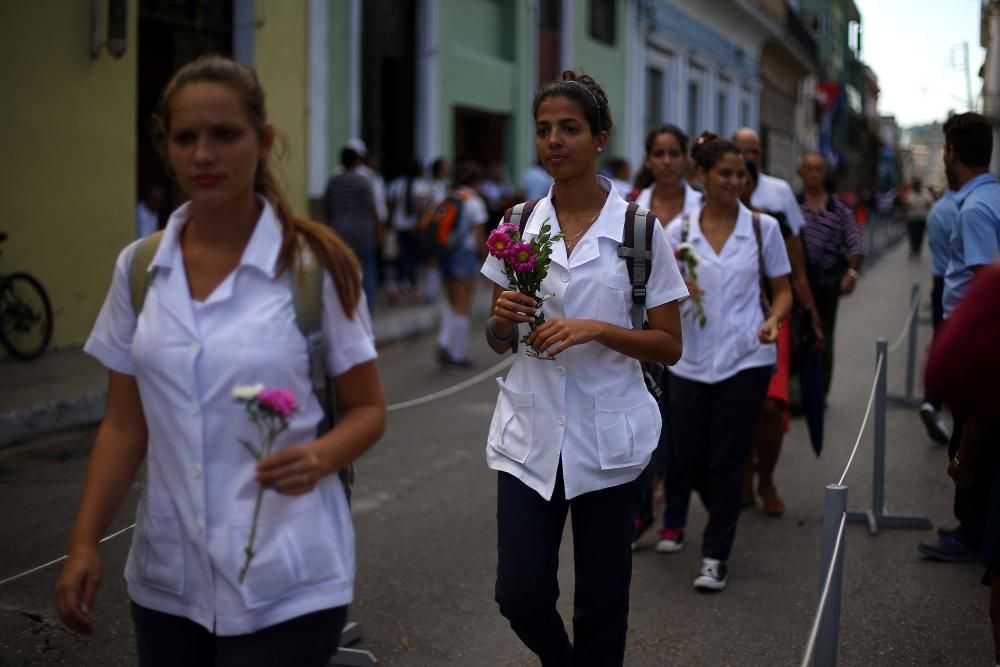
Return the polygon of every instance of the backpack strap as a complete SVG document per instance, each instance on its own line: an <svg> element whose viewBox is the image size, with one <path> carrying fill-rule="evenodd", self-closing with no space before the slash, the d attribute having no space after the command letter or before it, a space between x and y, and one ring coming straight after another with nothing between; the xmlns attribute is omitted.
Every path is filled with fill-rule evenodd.
<svg viewBox="0 0 1000 667"><path fill-rule="evenodd" d="M682 214L682 219L680 231L680 242L685 244L688 240L690 235L690 214L686 212Z"/></svg>
<svg viewBox="0 0 1000 667"><path fill-rule="evenodd" d="M507 209L503 218L505 224L513 224L518 226L519 231L519 235L523 235L527 223L539 199L525 201Z"/></svg>
<svg viewBox="0 0 1000 667"><path fill-rule="evenodd" d="M759 279L760 287L760 304L765 319L769 318L771 307L771 288L766 276L762 245L761 219L759 212L753 212L752 217L752 224L757 247Z"/></svg>
<svg viewBox="0 0 1000 667"><path fill-rule="evenodd" d="M297 234L298 250L291 277L291 287L297 326L306 341L312 390L323 410L324 415L317 429L317 434L322 435L332 429L337 419L337 405L335 388L328 375L326 364L327 342L323 327L323 310L322 293L324 268L317 259L304 236ZM350 465L338 472L346 495L350 499L354 478L354 466Z"/></svg>
<svg viewBox="0 0 1000 667"><path fill-rule="evenodd" d="M129 278L130 298L133 309L137 319L143 308L145 298L155 276L156 268L150 266L156 254L163 236L164 231L160 230L142 239L138 244L133 254L129 270Z"/></svg>
<svg viewBox="0 0 1000 667"><path fill-rule="evenodd" d="M642 329L644 320L646 296L646 286L651 268L653 227L656 218L646 209L639 207L634 201L628 205L625 217L623 232L623 243L619 246L618 255L625 260L632 287L632 300L631 317L633 329Z"/></svg>

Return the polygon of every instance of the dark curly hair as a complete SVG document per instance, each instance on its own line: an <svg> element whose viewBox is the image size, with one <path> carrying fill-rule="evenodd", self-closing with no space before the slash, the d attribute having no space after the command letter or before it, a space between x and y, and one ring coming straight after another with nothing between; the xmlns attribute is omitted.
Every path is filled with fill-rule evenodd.
<svg viewBox="0 0 1000 667"><path fill-rule="evenodd" d="M597 135L602 131L611 132L613 124L608 101L606 94L599 84L589 75L582 74L578 75L572 70L562 72L562 79L548 83L537 92L533 100L532 111L533 117L537 119L537 115L540 104L546 99L552 97L566 97L576 102L580 107L588 123L592 134Z"/></svg>
<svg viewBox="0 0 1000 667"><path fill-rule="evenodd" d="M709 132L703 132L695 142L691 151L691 157L699 168L709 171L726 155L733 154L744 157L742 150L732 142Z"/></svg>

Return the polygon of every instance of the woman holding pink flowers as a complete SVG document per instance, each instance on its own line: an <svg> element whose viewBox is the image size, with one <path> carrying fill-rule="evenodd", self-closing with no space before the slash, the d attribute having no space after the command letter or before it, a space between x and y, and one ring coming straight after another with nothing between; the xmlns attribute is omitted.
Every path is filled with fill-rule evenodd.
<svg viewBox="0 0 1000 667"><path fill-rule="evenodd" d="M676 362L682 352L677 301L687 294L662 227L653 220L652 265L646 288L648 330L631 328L631 285L625 260L619 255L628 204L617 193L609 180L597 176L597 159L607 142L612 122L606 94L593 79L568 72L539 91L533 103L538 157L555 181L548 196L538 202L525 223L522 244L499 247L500 236L494 236L482 273L494 282L492 315L486 324L486 342L499 354L509 353L513 341L526 334L506 379L497 379L500 391L488 438L487 462L498 474L498 570L495 599L517 635L547 665L611 665L623 663L628 613L632 531L642 493L644 473L659 437L660 418L656 403L644 385L640 361ZM558 555L564 524L571 511L575 567L574 640L571 644L558 611Z"/></svg>
<svg viewBox="0 0 1000 667"><path fill-rule="evenodd" d="M165 88L156 117L156 143L189 201L172 214L148 268L145 297L136 307L129 279L138 244L129 245L118 258L109 293L84 349L109 368L107 407L92 451L81 506L69 539L69 554L57 587L59 617L73 630L88 634L95 629L90 613L102 575L98 543L122 503L144 461L146 466L132 547L125 568L140 665L326 665L336 649L353 591L353 530L345 491L337 473L375 443L385 428L385 407L357 259L333 231L294 215L268 164L275 133L265 114L264 95L253 70L226 58L205 56L181 68ZM327 344L323 362L336 390L341 417L332 429L320 431L325 412L313 393L306 339L297 326L291 286L298 261L321 264L321 329Z"/></svg>
<svg viewBox="0 0 1000 667"><path fill-rule="evenodd" d="M673 221L666 230L670 243L697 260L697 280L688 272L688 286L695 297L681 307L685 347L680 361L671 369L668 390L672 414L672 436L677 459L710 514L702 542L702 564L693 586L704 591L722 591L728 583L728 562L741 510L743 471L777 358L776 343L780 323L791 309L790 266L777 220L769 216L752 212L739 202L746 178L746 165L742 152L732 143L707 133L698 139L692 151L700 182L705 186L704 206L694 219Z"/></svg>

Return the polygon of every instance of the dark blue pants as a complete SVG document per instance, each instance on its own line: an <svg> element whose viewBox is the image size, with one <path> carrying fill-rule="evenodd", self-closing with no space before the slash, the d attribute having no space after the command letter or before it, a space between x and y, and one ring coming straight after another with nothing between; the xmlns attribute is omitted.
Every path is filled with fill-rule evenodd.
<svg viewBox="0 0 1000 667"><path fill-rule="evenodd" d="M713 384L701 383L670 375L669 395L673 413L673 435L678 458L709 513L709 520L703 535L702 556L724 561L729 558L742 508L742 496L744 467L753 443L757 421L761 412L772 373L772 366L745 370L726 380Z"/></svg>
<svg viewBox="0 0 1000 667"><path fill-rule="evenodd" d="M665 505L663 521L663 527L673 529L685 529L692 488L689 480L677 457L671 434L671 411L667 387L669 383L669 369L665 368L659 383L664 391L664 397L660 404L662 427L660 439L652 461L653 477L660 477L665 488ZM645 488L639 516L645 520L653 521L653 489L651 484Z"/></svg>
<svg viewBox="0 0 1000 667"><path fill-rule="evenodd" d="M248 634L232 636L217 636L189 619L148 609L133 602L131 606L137 645L139 667L325 667L337 650L341 634L347 618L348 606L327 609L304 615Z"/></svg>
<svg viewBox="0 0 1000 667"><path fill-rule="evenodd" d="M943 276L933 276L933 282L931 296L931 306L933 331L935 338L943 322L943 302L944 280ZM930 403L935 409L940 410L942 407L942 403L937 397L925 392L925 396L924 401Z"/></svg>
<svg viewBox="0 0 1000 667"><path fill-rule="evenodd" d="M585 494L566 501L560 466L552 499L547 501L512 475L501 472L498 476L498 559L496 597L500 610L523 643L540 657L543 667L592 665L604 667L623 664L626 638L631 572L631 544L633 528L647 474L629 483ZM560 591L557 576L560 544L566 518L571 510L572 516L575 576L575 589L573 621L575 644L571 644L556 606Z"/></svg>
<svg viewBox="0 0 1000 667"><path fill-rule="evenodd" d="M981 448L975 467L975 479L972 487L963 487L956 484L953 508L954 514L959 523L958 529L961 538L968 547L978 550L982 548L986 539L987 516L989 512L992 478L995 443L991 441ZM955 416L952 435L949 445L949 458L953 458L959 449L964 429L964 419Z"/></svg>

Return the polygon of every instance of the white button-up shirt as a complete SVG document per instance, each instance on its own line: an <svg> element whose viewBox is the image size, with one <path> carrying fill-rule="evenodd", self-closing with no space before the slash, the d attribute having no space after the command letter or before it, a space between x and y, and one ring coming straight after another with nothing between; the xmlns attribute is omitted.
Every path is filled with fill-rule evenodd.
<svg viewBox="0 0 1000 667"><path fill-rule="evenodd" d="M783 213L790 228L795 236L799 236L801 230L805 223L801 211L800 206L790 185L782 179L761 173L758 180L758 184L751 197L751 202L754 207Z"/></svg>
<svg viewBox="0 0 1000 667"><path fill-rule="evenodd" d="M682 210L671 220L661 220L660 222L665 226L674 221L683 219L686 215L690 221L696 218L702 206L702 194L693 188L685 181L684 183L685 195ZM652 195L655 188L655 183L640 192L636 197L635 202L642 207L651 210Z"/></svg>
<svg viewBox="0 0 1000 667"><path fill-rule="evenodd" d="M191 212L187 204L172 215L152 264L156 272L137 323L129 295L129 269L137 244L129 245L118 258L110 290L84 349L112 370L135 376L148 428L146 475L136 519L136 528L125 571L130 598L142 606L187 618L220 635L244 634L314 611L348 604L352 600L354 569L354 537L348 505L337 475L326 476L312 492L296 497L264 492L254 548L256 552L243 585L237 582L252 519L256 492L255 461L238 440L258 442L259 436L242 406L231 398L234 385L262 384L292 389L301 404L272 450L313 440L323 412L312 392L305 339L297 328L290 285L291 271L276 277L275 265L282 239L280 226L270 205L266 203L238 267L202 303L191 300L178 237ZM328 274L323 285L323 325L328 340L327 368L335 376L375 357L374 341L365 303L360 304L351 320L345 315Z"/></svg>
<svg viewBox="0 0 1000 667"><path fill-rule="evenodd" d="M701 300L707 323L701 328L692 301L682 304L683 355L670 372L685 379L711 384L723 381L746 369L774 365L777 360L776 344L760 344L757 334L765 320L760 303L760 273L758 249L753 228L751 211L741 204L735 228L718 255L701 233L700 216L695 216L689 223L687 240L698 254L697 285L703 292ZM768 278L788 275L791 269L777 220L762 214L760 220L764 273ZM666 237L675 249L681 242L683 222L678 220L667 226Z"/></svg>
<svg viewBox="0 0 1000 667"><path fill-rule="evenodd" d="M490 468L512 474L547 499L551 498L561 460L566 498L629 482L643 472L658 441L661 425L658 407L644 385L639 362L595 341L568 348L553 361L528 357L522 345L506 378L497 380L500 390L488 437L487 461ZM603 177L600 185L610 193L598 218L578 243L568 259L563 241L554 244L548 273L541 286L541 293L553 295L542 307L548 320L558 317L600 320L631 329L631 284L624 259L617 255L623 236L627 204ZM655 225L652 246L652 266L647 286L646 307L653 308L688 295L662 227ZM524 231L526 240L537 236L544 222L551 225L553 235L561 230L550 195L539 201ZM489 256L481 272L504 289L509 286L501 261ZM525 324L514 335L528 333Z"/></svg>

